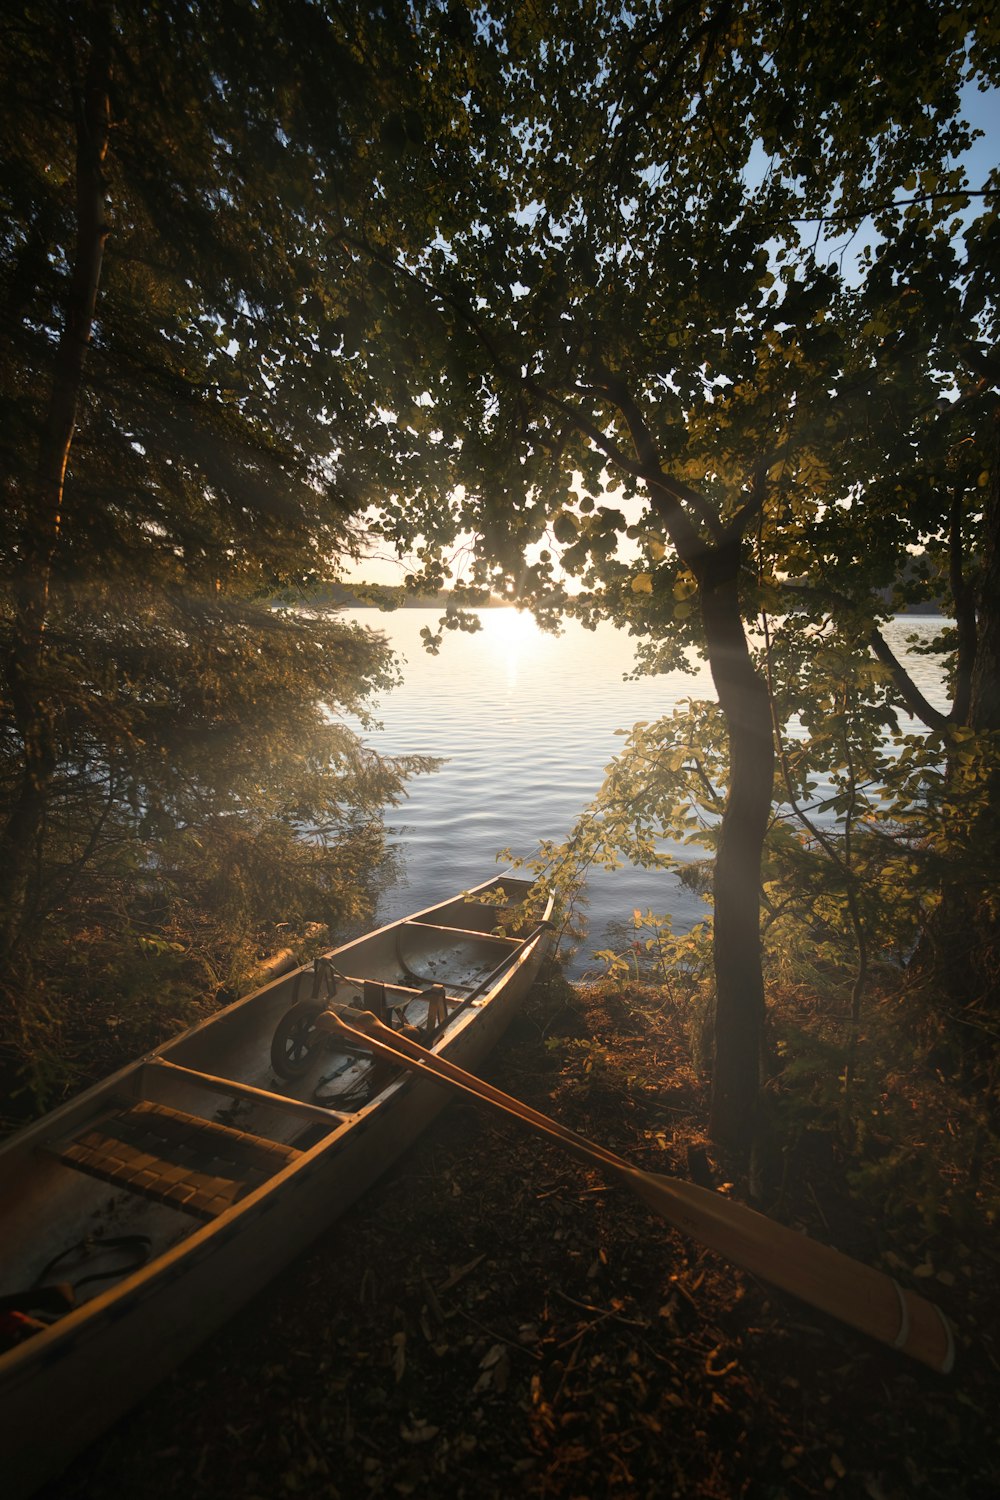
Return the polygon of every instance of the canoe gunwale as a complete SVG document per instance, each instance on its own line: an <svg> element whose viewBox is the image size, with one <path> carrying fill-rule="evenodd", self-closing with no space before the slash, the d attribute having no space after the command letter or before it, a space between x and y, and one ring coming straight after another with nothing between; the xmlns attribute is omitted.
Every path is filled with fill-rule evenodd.
<svg viewBox="0 0 1000 1500"><path fill-rule="evenodd" d="M103 1094L122 1091L135 1084L137 1071L146 1063L162 1057L169 1059L172 1052L189 1044L209 1029L232 1022L244 1008L261 1000L283 986L293 985L312 973L312 961L273 978L263 985L198 1021L176 1036L169 1038L155 1048L91 1085L0 1143L0 1165L9 1153L43 1143L47 1134L64 1129L64 1122L77 1115L82 1119L87 1118L86 1106L99 1103ZM348 954L362 943L390 932L408 922L416 921L458 901L472 902L484 891L504 884L505 876L493 877L456 895L386 924L322 955L326 959ZM531 883L512 876L514 882L528 887ZM550 897L546 913L551 910L552 902Z"/></svg>
<svg viewBox="0 0 1000 1500"><path fill-rule="evenodd" d="M179 1242L130 1275L127 1280L98 1294L31 1338L0 1355L0 1390L8 1390L16 1383L20 1365L29 1376L30 1366L47 1357L49 1347L67 1339L78 1349L81 1336L99 1335L98 1321L125 1299L137 1304L156 1293L159 1280L171 1278L183 1262L204 1260L213 1254L216 1240L233 1238L244 1218L250 1223L269 1198L299 1174L307 1174L336 1144L339 1138L367 1125L375 1114L387 1110L400 1092L417 1088L417 1081L405 1074L390 1081L386 1088L342 1123L334 1122L333 1132L299 1154L298 1158L212 1220L197 1226ZM531 958L546 934L541 928L525 941L524 950L510 967L500 975L493 990L481 998L481 1004L464 1007L431 1049L445 1054L486 1009L497 991L507 988L515 975Z"/></svg>
<svg viewBox="0 0 1000 1500"><path fill-rule="evenodd" d="M169 1342L183 1357L318 1234L405 1149L445 1102L433 1084L421 1084L404 1074L392 1079L368 1102L350 1114L261 1090L264 1107L293 1110L329 1127L318 1141L300 1148L297 1157L212 1219L189 1228L141 1268L87 1300L47 1328L0 1354L0 1405L17 1399L29 1414L45 1401L46 1381L56 1371L87 1366L88 1350L116 1340L133 1316L162 1319L179 1294L173 1289L189 1272L202 1294L213 1258L220 1257L218 1274L238 1256L238 1288L222 1282L224 1311L211 1307L204 1330L187 1326L171 1331ZM216 1075L172 1061L171 1055L213 1026L232 1024L241 1010L312 970L305 964L244 996L88 1089L0 1145L0 1161L44 1149L47 1139L81 1128L113 1093L141 1097L143 1074L196 1074L191 1086L209 1087ZM482 936L510 953L483 981L483 992L471 1002L460 996L432 1048L444 1056L454 1050L473 1063L493 1046L535 976L545 953L552 900L549 896L543 923L521 940L470 929L446 929L467 942ZM347 960L360 943L504 884L504 876L495 876L479 885L394 922L331 952L333 960ZM115 1408L108 1420L95 1411L89 1435L66 1438L58 1456L63 1463L138 1398L133 1388L115 1392ZM312 1212L308 1225L291 1220L290 1248L276 1270L275 1225L304 1207ZM23 1451L22 1467L33 1487L54 1471L43 1445L42 1457ZM256 1241L260 1232L269 1247L266 1279L255 1286L255 1255L247 1258L244 1246ZM148 1390L177 1360L157 1351L156 1374L139 1382ZM412 1098L394 1127L386 1118L405 1095ZM222 1079L216 1092L239 1092L238 1081ZM372 1175L365 1156L374 1150L381 1163ZM331 1196L337 1204L324 1218L324 1205Z"/></svg>

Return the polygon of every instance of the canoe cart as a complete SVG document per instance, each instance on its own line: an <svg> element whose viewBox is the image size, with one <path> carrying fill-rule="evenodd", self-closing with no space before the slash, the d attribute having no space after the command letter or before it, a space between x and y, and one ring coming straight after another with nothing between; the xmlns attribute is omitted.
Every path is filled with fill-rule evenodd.
<svg viewBox="0 0 1000 1500"><path fill-rule="evenodd" d="M500 876L340 947L229 1006L0 1144L0 1431L5 1497L24 1497L59 1471L264 1286L373 1183L447 1103L448 1091L399 1070L315 1023L331 1003L373 1013L390 1029L465 1068L475 1069L501 1036L534 982L551 942L551 896L523 880Z"/></svg>

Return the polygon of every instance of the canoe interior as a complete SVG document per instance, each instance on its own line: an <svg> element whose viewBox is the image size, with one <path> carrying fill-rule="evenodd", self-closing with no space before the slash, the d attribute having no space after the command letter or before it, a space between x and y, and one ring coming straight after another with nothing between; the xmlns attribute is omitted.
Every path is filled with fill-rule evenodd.
<svg viewBox="0 0 1000 1500"><path fill-rule="evenodd" d="M397 1085L390 1072L384 1080L368 1057L328 1040L317 1051L303 1076L291 1081L276 1074L269 1054L275 1026L294 1003L311 997L316 981L310 968L288 975L222 1011L37 1123L0 1147L0 1298L48 1280L77 1282L77 1305L104 1293L135 1269L128 1253L110 1242L131 1236L145 1236L154 1261L321 1142L347 1131ZM523 947L523 937L542 913L531 914L531 882L500 876L479 888L345 945L326 956L337 975L335 1000L360 1006L366 1003L365 981L384 987L390 1021L423 1027L428 1015L427 989L444 985L447 1017L434 1039L437 1048L474 1008L488 1004ZM248 1087L248 1095L225 1093L225 1082Z"/></svg>

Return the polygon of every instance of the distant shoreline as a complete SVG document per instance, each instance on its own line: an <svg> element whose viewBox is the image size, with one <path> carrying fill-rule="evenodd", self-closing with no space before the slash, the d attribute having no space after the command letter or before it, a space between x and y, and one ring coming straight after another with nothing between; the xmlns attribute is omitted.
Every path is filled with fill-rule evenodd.
<svg viewBox="0 0 1000 1500"><path fill-rule="evenodd" d="M327 583L291 602L308 607L347 608L373 608L389 613L399 610L446 610L450 607L474 611L518 608L516 601L501 599L483 592L470 599L451 590L443 590L436 594L408 592L402 587L375 584L352 587ZM915 603L892 612L898 617L948 619L952 617L941 607L940 601L932 600Z"/></svg>
<svg viewBox="0 0 1000 1500"><path fill-rule="evenodd" d="M446 609L450 606L473 611L516 608L514 602L483 593L472 598L447 590L434 594L408 592L404 588L381 585L360 585L355 588L342 585L329 584L316 588L295 601L308 607L316 606L339 608L375 608L390 612L400 609Z"/></svg>

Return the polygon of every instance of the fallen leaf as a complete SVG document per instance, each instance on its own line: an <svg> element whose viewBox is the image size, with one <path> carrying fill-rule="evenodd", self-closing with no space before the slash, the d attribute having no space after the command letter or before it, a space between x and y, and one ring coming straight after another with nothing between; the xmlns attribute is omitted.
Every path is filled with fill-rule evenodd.
<svg viewBox="0 0 1000 1500"><path fill-rule="evenodd" d="M442 1293L450 1290L475 1269L485 1258L485 1252L454 1271L439 1287L437 1292Z"/></svg>
<svg viewBox="0 0 1000 1500"><path fill-rule="evenodd" d="M418 1444L430 1441L437 1436L440 1430L438 1426L429 1423L419 1418L414 1420L412 1426L407 1426L404 1422L400 1427L400 1435L404 1441L413 1444Z"/></svg>
<svg viewBox="0 0 1000 1500"><path fill-rule="evenodd" d="M491 1388L502 1394L506 1388L509 1376L509 1358L506 1346L502 1344L494 1344L480 1362L480 1374L473 1388L474 1393L481 1393Z"/></svg>
<svg viewBox="0 0 1000 1500"><path fill-rule="evenodd" d="M398 1331L392 1335L392 1367L397 1384L402 1378L406 1363L406 1336L405 1331Z"/></svg>

